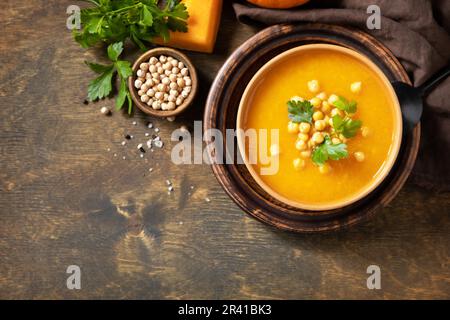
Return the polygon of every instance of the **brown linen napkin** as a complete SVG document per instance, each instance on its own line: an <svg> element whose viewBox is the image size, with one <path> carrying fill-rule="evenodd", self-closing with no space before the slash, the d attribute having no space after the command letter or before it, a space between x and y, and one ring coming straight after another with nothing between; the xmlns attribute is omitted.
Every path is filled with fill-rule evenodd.
<svg viewBox="0 0 450 320"><path fill-rule="evenodd" d="M259 22L267 25L281 23L316 22L356 27L372 35L389 48L395 55L406 69L415 86L419 86L440 69L450 62L450 0L334 0L314 0L306 6L286 10L266 9L246 4L234 3L233 6L239 21L246 23L253 22ZM412 181L420 185L438 190L450 191L450 77L435 88L427 97L422 118L422 131L420 151L411 176ZM366 12L368 5L377 4L381 10L381 30L369 30L366 26L366 21L369 16Z"/></svg>

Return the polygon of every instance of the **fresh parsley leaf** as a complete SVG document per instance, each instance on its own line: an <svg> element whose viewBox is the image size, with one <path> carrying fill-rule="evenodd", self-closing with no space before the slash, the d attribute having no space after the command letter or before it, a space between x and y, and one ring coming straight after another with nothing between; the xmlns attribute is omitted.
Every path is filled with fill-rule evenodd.
<svg viewBox="0 0 450 320"><path fill-rule="evenodd" d="M89 62L85 61L85 64L88 65L91 70L99 74L103 73L107 71L111 68L111 65L105 65L94 63Z"/></svg>
<svg viewBox="0 0 450 320"><path fill-rule="evenodd" d="M338 115L336 115L332 117L333 125L334 130L338 133L343 133L344 137L349 138L354 137L357 133L357 131L361 128L362 122L363 121L358 120L354 120L350 118L345 118L345 119Z"/></svg>
<svg viewBox="0 0 450 320"><path fill-rule="evenodd" d="M345 143L333 144L328 136L326 136L324 142L315 148L312 155L312 160L315 164L319 165L323 165L326 161L330 160L338 160L343 159L348 157L347 145Z"/></svg>
<svg viewBox="0 0 450 320"><path fill-rule="evenodd" d="M349 101L343 97L339 96L338 100L333 103L333 105L339 109L347 112L348 113L355 113L357 109L357 103L354 101Z"/></svg>
<svg viewBox="0 0 450 320"><path fill-rule="evenodd" d="M144 26L152 26L153 22L153 17L146 5L144 5L141 11L140 24Z"/></svg>
<svg viewBox="0 0 450 320"><path fill-rule="evenodd" d="M128 113L131 113L132 109L132 102L131 95L128 89L127 82L128 77L132 75L131 63L129 61L119 60L118 59L123 50L123 45L123 42L114 43L108 46L108 56L114 63L110 65L107 65L85 62L93 71L100 74L100 76L90 82L88 89L88 96L89 100L93 101L104 98L110 94L112 90L113 75L117 74L120 80L120 87L118 96L116 102L116 108L121 109L127 99L128 103Z"/></svg>
<svg viewBox="0 0 450 320"><path fill-rule="evenodd" d="M88 88L88 97L90 101L94 101L98 99L101 99L109 95L112 89L112 78L114 74L114 70L113 66L109 66L111 67L103 73L101 75L90 82Z"/></svg>
<svg viewBox="0 0 450 320"><path fill-rule="evenodd" d="M115 61L117 61L118 57L119 57L123 50L123 42L118 42L116 43L110 44L107 49L108 56L110 60Z"/></svg>
<svg viewBox="0 0 450 320"><path fill-rule="evenodd" d="M312 105L308 100L300 101L291 100L287 102L288 108L289 117L292 121L297 123L304 122L312 123L313 107Z"/></svg>
<svg viewBox="0 0 450 320"><path fill-rule="evenodd" d="M154 37L161 36L166 42L170 37L169 31L187 31L187 20L189 16L186 6L179 0L167 0L165 6L160 6L159 1L153 0L88 0L95 6L81 9L81 22L83 29L74 31L74 37L76 41L86 48L91 47L99 43L105 43L109 44L117 42L123 42L129 38L134 42L141 47L145 47L144 42L151 42Z"/></svg>
<svg viewBox="0 0 450 320"><path fill-rule="evenodd" d="M124 79L128 79L127 78L132 75L132 71L131 64L129 61L119 60L115 62L115 67L118 72L119 76Z"/></svg>
<svg viewBox="0 0 450 320"><path fill-rule="evenodd" d="M130 92L129 92L127 84L125 79L121 79L121 83L118 95L116 101L116 109L118 110L122 108L125 101L126 99L128 102L128 113L131 114L132 108L132 101Z"/></svg>

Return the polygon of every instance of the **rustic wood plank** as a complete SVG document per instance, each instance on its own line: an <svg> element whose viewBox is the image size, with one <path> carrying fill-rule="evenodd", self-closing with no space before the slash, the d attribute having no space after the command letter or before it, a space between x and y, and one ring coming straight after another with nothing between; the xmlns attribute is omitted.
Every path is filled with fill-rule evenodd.
<svg viewBox="0 0 450 320"><path fill-rule="evenodd" d="M202 85L200 94L191 112L171 123L157 119L152 120L167 143L163 150L147 155L147 162L137 156L134 146L121 147L124 134L130 133L140 140L148 130L144 127L148 117L137 111L132 119L118 111L106 118L98 112L101 106L113 106L113 101L106 100L95 104L82 104L91 73L83 64L83 60L95 60L100 52L83 50L74 43L65 27L65 8L73 2L50 0L44 6L37 0L18 2L7 0L4 10L0 11L1 30L0 54L0 128L2 134L0 176L0 298L148 298L450 298L449 233L450 198L448 193L432 193L408 184L391 204L370 222L344 232L322 235L301 235L285 233L264 225L243 213L225 194L206 165L173 166L170 162L170 132L182 124L192 126L192 120L201 120L205 98L214 75L229 54L257 30L235 22L229 3L225 5L224 15L214 55L187 53L197 67ZM365 269L371 264L378 264L382 270L382 290L367 290ZM66 289L66 267L75 263L82 268L82 290ZM175 192L167 196L165 179L173 180ZM136 58L139 52L129 51L129 57Z"/></svg>

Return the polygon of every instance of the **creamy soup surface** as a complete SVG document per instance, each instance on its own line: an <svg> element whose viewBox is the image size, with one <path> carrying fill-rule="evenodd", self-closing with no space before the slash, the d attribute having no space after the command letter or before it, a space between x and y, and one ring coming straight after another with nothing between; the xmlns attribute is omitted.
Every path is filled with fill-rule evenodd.
<svg viewBox="0 0 450 320"><path fill-rule="evenodd" d="M248 101L248 108L244 118L244 129L279 129L279 171L273 175L259 175L262 181L271 189L283 197L295 202L313 204L325 204L347 199L372 182L382 168L389 154L394 137L395 107L388 90L379 76L362 62L351 56L344 53L328 50L318 49L301 52L282 59L261 77L256 88L252 93ZM363 126L370 129L370 134L364 137L359 133L347 141L348 158L336 161L331 160L327 162L332 169L325 174L321 173L311 159L306 160L306 164L302 170L296 170L292 164L293 160L299 156L299 151L294 146L298 136L287 131L288 116L287 101L295 95L309 100L317 95L309 90L307 84L312 78L318 80L321 92L338 95L357 102L357 111L354 116L363 122ZM362 82L362 90L358 93L351 92L350 85L355 82ZM366 156L363 162L356 161L352 155L356 152L362 152ZM258 174L262 166L259 162L252 166ZM269 138L267 145L268 150L272 143Z"/></svg>

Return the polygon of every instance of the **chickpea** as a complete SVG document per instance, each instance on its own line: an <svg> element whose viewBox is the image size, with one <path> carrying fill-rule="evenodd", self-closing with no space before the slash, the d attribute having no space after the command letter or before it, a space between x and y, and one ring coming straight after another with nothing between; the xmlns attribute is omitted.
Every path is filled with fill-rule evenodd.
<svg viewBox="0 0 450 320"><path fill-rule="evenodd" d="M146 92L149 88L149 86L144 83L141 87L140 89Z"/></svg>
<svg viewBox="0 0 450 320"><path fill-rule="evenodd" d="M190 93L185 90L184 89L181 93L181 95L183 98L187 98L187 97L189 94Z"/></svg>
<svg viewBox="0 0 450 320"><path fill-rule="evenodd" d="M355 159L359 162L363 162L365 159L365 154L362 152L355 152L354 155Z"/></svg>
<svg viewBox="0 0 450 320"><path fill-rule="evenodd" d="M137 79L138 80L135 80L134 84L135 88L140 89L140 88L142 85L143 84L141 80Z"/></svg>
<svg viewBox="0 0 450 320"><path fill-rule="evenodd" d="M178 65L178 60L174 59L173 58L170 62L171 66L173 67L177 67Z"/></svg>
<svg viewBox="0 0 450 320"><path fill-rule="evenodd" d="M171 82L169 78L166 77L162 79L161 82L163 85L169 85Z"/></svg>
<svg viewBox="0 0 450 320"><path fill-rule="evenodd" d="M270 147L270 155L273 156L278 156L280 154L280 150L278 145L276 144L272 144Z"/></svg>
<svg viewBox="0 0 450 320"><path fill-rule="evenodd" d="M162 67L158 67L157 69L157 73L159 74L163 74L164 73L164 69Z"/></svg>
<svg viewBox="0 0 450 320"><path fill-rule="evenodd" d="M327 101L323 101L322 104L322 109L321 107L322 112L327 113L329 112L331 108L329 103Z"/></svg>
<svg viewBox="0 0 450 320"><path fill-rule="evenodd" d="M293 165L295 169L296 170L300 170L305 167L306 163L305 160L298 158L297 158L293 160Z"/></svg>
<svg viewBox="0 0 450 320"><path fill-rule="evenodd" d="M328 98L328 103L331 105L335 104L333 103L335 102L340 99L339 98L337 95L333 94Z"/></svg>
<svg viewBox="0 0 450 320"><path fill-rule="evenodd" d="M370 129L368 127L364 126L362 127L361 128L361 133L363 137L368 137L370 134Z"/></svg>
<svg viewBox="0 0 450 320"><path fill-rule="evenodd" d="M325 129L327 125L327 122L324 120L316 120L314 124L315 128L317 131L321 131Z"/></svg>
<svg viewBox="0 0 450 320"><path fill-rule="evenodd" d="M154 100L150 98L147 102L146 104L149 106L151 106L153 104Z"/></svg>
<svg viewBox="0 0 450 320"><path fill-rule="evenodd" d="M335 137L336 138L332 138L332 142L333 144L337 144L341 143L341 140L340 139Z"/></svg>
<svg viewBox="0 0 450 320"><path fill-rule="evenodd" d="M303 123L300 123L299 127L299 131L302 133L308 133L310 131L311 127L311 125L310 124L306 122L301 122Z"/></svg>
<svg viewBox="0 0 450 320"><path fill-rule="evenodd" d="M162 54L159 58L159 60L161 63L165 63L167 61L167 57L163 55Z"/></svg>
<svg viewBox="0 0 450 320"><path fill-rule="evenodd" d="M173 102L168 102L167 105L167 110L174 110L176 108L176 104Z"/></svg>
<svg viewBox="0 0 450 320"><path fill-rule="evenodd" d="M180 97L177 98L175 104L176 102L176 106L180 106L183 102L184 98L180 96Z"/></svg>
<svg viewBox="0 0 450 320"><path fill-rule="evenodd" d="M154 97L155 95L155 89L154 91L151 87L146 93L149 97Z"/></svg>
<svg viewBox="0 0 450 320"><path fill-rule="evenodd" d="M152 64L152 65L149 66L149 72L152 74L157 72L157 68L156 66Z"/></svg>
<svg viewBox="0 0 450 320"><path fill-rule="evenodd" d="M300 152L300 154L301 158L306 159L307 159L311 157L311 150L307 150Z"/></svg>
<svg viewBox="0 0 450 320"><path fill-rule="evenodd" d="M167 86L165 84L161 83L159 85L158 83L157 89L158 87L158 91L163 92L167 91Z"/></svg>
<svg viewBox="0 0 450 320"><path fill-rule="evenodd" d="M306 143L309 139L309 135L305 133L299 133L298 136L299 139L305 141Z"/></svg>
<svg viewBox="0 0 450 320"><path fill-rule="evenodd" d="M161 108L161 102L159 101L154 101L152 105L152 108L156 110L162 109Z"/></svg>
<svg viewBox="0 0 450 320"><path fill-rule="evenodd" d="M138 95L141 96L145 94L145 90L144 92L141 88L138 92Z"/></svg>
<svg viewBox="0 0 450 320"><path fill-rule="evenodd" d="M301 140L297 140L296 144L295 146L297 150L302 151L306 150L307 149L307 145L305 141Z"/></svg>
<svg viewBox="0 0 450 320"><path fill-rule="evenodd" d="M362 88L362 83L360 82L355 82L351 84L350 87L351 92L356 93L360 93L360 92Z"/></svg>
<svg viewBox="0 0 450 320"><path fill-rule="evenodd" d="M185 92L190 93L192 89L192 87L191 86L187 86L183 88L183 91L187 91Z"/></svg>
<svg viewBox="0 0 450 320"><path fill-rule="evenodd" d="M313 118L315 121L320 120L321 120L325 117L324 116L323 112L319 111L315 111L313 114Z"/></svg>
<svg viewBox="0 0 450 320"><path fill-rule="evenodd" d="M185 67L184 63L180 61L179 63L178 61L178 68L181 70L185 68Z"/></svg>
<svg viewBox="0 0 450 320"><path fill-rule="evenodd" d="M169 80L172 82L176 82L177 80L177 76L173 74L170 74L169 76Z"/></svg>
<svg viewBox="0 0 450 320"><path fill-rule="evenodd" d="M307 83L307 84L309 91L313 92L314 93L318 92L320 88L319 87L319 82L316 80L312 80Z"/></svg>
<svg viewBox="0 0 450 320"><path fill-rule="evenodd" d="M186 87L187 86L191 86L192 85L192 81L191 78L187 77L185 78L184 79Z"/></svg>
<svg viewBox="0 0 450 320"><path fill-rule="evenodd" d="M319 93L316 97L322 100L326 100L327 98L327 96L325 92L320 92L322 93Z"/></svg>
<svg viewBox="0 0 450 320"><path fill-rule="evenodd" d="M172 74L177 74L181 71L177 68L179 67L173 67L172 70Z"/></svg>
<svg viewBox="0 0 450 320"><path fill-rule="evenodd" d="M314 107L318 107L321 103L321 100L319 98L315 97L311 99L310 102Z"/></svg>
<svg viewBox="0 0 450 320"><path fill-rule="evenodd" d="M182 68L180 72L182 76L187 76L188 74L189 73L187 68Z"/></svg>
<svg viewBox="0 0 450 320"><path fill-rule="evenodd" d="M298 123L297 123L290 121L288 124L288 132L291 133L297 133L299 131L299 127Z"/></svg>
<svg viewBox="0 0 450 320"><path fill-rule="evenodd" d="M149 62L151 65L155 65L158 61L159 60L155 57L151 57L149 61Z"/></svg>
<svg viewBox="0 0 450 320"><path fill-rule="evenodd" d="M324 137L322 133L320 132L315 132L312 137L312 141L316 144L320 144L324 141Z"/></svg>
<svg viewBox="0 0 450 320"><path fill-rule="evenodd" d="M146 80L145 85L150 88L154 86L154 83L152 79L150 78Z"/></svg>
<svg viewBox="0 0 450 320"><path fill-rule="evenodd" d="M145 94L141 96L140 100L145 103L149 100L149 96L148 96Z"/></svg>
<svg viewBox="0 0 450 320"><path fill-rule="evenodd" d="M330 172L331 170L331 166L328 164L326 163L320 166L319 167L319 172L322 174L326 174Z"/></svg>
<svg viewBox="0 0 450 320"><path fill-rule="evenodd" d="M173 97L178 97L179 93L177 90L175 90L171 89L169 92L169 94L175 96Z"/></svg>
<svg viewBox="0 0 450 320"><path fill-rule="evenodd" d="M146 72L144 70L140 69L136 71L138 72L136 73L138 77L142 78L145 77Z"/></svg>
<svg viewBox="0 0 450 320"><path fill-rule="evenodd" d="M181 88L185 87L185 83L184 79L180 78L179 77L176 81L178 86Z"/></svg>
<svg viewBox="0 0 450 320"><path fill-rule="evenodd" d="M171 90L177 90L178 88L178 86L176 82L171 82L169 86Z"/></svg>
<svg viewBox="0 0 450 320"><path fill-rule="evenodd" d="M337 108L333 108L331 111L331 117L333 117L337 115L338 115L342 117L344 116L344 115L343 111Z"/></svg>

